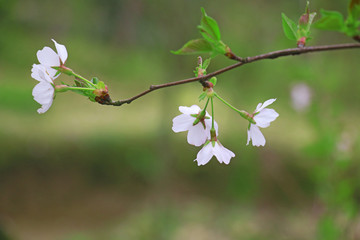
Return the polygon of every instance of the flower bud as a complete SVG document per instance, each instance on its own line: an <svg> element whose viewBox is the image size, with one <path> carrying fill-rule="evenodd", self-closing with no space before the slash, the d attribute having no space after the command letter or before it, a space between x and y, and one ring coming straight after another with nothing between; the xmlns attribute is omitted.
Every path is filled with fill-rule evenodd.
<svg viewBox="0 0 360 240"><path fill-rule="evenodd" d="M298 48L302 48L305 47L306 41L306 37L301 37L297 42L297 44Z"/></svg>
<svg viewBox="0 0 360 240"><path fill-rule="evenodd" d="M64 92L68 91L68 87L70 86L64 85L55 85L55 91L58 92Z"/></svg>
<svg viewBox="0 0 360 240"><path fill-rule="evenodd" d="M303 14L300 18L299 21L299 25L307 25L309 21L309 13L305 13L307 14Z"/></svg>

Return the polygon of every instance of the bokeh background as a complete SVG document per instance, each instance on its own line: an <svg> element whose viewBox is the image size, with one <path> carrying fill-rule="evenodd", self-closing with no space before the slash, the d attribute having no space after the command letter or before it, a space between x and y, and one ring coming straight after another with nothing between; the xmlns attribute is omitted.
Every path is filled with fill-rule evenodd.
<svg viewBox="0 0 360 240"><path fill-rule="evenodd" d="M360 119L359 50L345 50L310 54L256 62L220 75L216 89L219 94L241 109L253 111L258 103L274 97L278 99L272 106L281 116L268 128L262 130L267 140L266 147L246 146L246 122L219 101L215 103L216 119L219 125L221 142L236 154L229 165L219 164L215 158L200 168L193 162L199 149L186 143L186 133L172 133L172 118L179 114L178 106L204 105L197 98L203 89L196 83L158 90L123 107L102 106L89 101L83 96L70 93L58 94L51 109L41 116L35 111L39 106L32 98L31 92L36 83L30 76L31 64L37 63L36 52L46 46L53 47L52 38L65 45L70 55L66 65L87 78L95 76L107 84L113 99L125 99L146 89L150 84L159 84L191 77L196 63L196 56L174 56L169 51L178 49L188 40L200 37L197 28L201 16L200 7L204 7L209 15L218 21L224 42L237 54L245 57L295 46L282 34L281 11L294 20L304 11L305 1L229 0L225 1L105 0L52 1L48 0L0 0L0 240L38 240L207 239L225 240L234 239L360 239L360 223L358 212L360 197L359 123ZM334 32L324 32L314 29L311 45L353 42L353 40ZM317 11L321 8L346 12L347 2L318 0L311 2L311 9ZM208 68L210 72L234 63L224 57L217 56ZM308 105L300 109L295 107L292 98L294 88L302 101L310 96ZM56 80L71 83L72 79L63 75Z"/></svg>

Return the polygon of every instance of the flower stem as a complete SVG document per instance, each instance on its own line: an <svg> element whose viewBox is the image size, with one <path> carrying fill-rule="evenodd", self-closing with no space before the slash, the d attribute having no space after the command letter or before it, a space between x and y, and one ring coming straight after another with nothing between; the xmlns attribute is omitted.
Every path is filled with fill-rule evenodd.
<svg viewBox="0 0 360 240"><path fill-rule="evenodd" d="M215 97L216 97L226 105L232 109L233 110L240 114L240 117L241 115L244 119L249 120L249 115L246 111L242 110L240 110L236 108L229 103L218 95L217 93L214 93Z"/></svg>
<svg viewBox="0 0 360 240"><path fill-rule="evenodd" d="M70 90L83 90L94 91L95 89L94 88L90 88L76 87L68 87L65 89Z"/></svg>
<svg viewBox="0 0 360 240"><path fill-rule="evenodd" d="M82 80L87 83L96 88L96 85L90 81L78 74L74 72L73 71L73 76L76 76L74 77Z"/></svg>
<svg viewBox="0 0 360 240"><path fill-rule="evenodd" d="M205 115L205 113L210 99L208 98L207 102L206 103L204 108L201 113L204 117Z"/></svg>
<svg viewBox="0 0 360 240"><path fill-rule="evenodd" d="M211 96L211 100L212 114L212 129L214 129L214 110L213 103L213 99Z"/></svg>

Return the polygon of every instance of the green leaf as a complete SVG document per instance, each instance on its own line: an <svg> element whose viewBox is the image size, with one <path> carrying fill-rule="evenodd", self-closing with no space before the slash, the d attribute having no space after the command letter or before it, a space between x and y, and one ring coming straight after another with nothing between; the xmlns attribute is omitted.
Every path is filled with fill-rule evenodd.
<svg viewBox="0 0 360 240"><path fill-rule="evenodd" d="M289 40L297 40L297 31L298 27L296 23L292 20L287 17L283 12L282 15L282 24L284 33Z"/></svg>
<svg viewBox="0 0 360 240"><path fill-rule="evenodd" d="M99 80L97 77L93 77L91 80L91 82L95 84L95 85L98 84Z"/></svg>
<svg viewBox="0 0 360 240"><path fill-rule="evenodd" d="M195 54L199 54L208 53L213 51L213 48L209 42L204 39L194 39L196 40L191 40L185 44L182 48L176 51L170 51L174 54L180 55Z"/></svg>
<svg viewBox="0 0 360 240"><path fill-rule="evenodd" d="M213 77L208 81L212 83L215 88L217 82L217 78L215 77Z"/></svg>
<svg viewBox="0 0 360 240"><path fill-rule="evenodd" d="M328 11L321 9L320 11L321 15L321 19L319 20L314 24L316 28L317 28L325 30L337 31L344 32L345 25L344 18L342 14L336 11Z"/></svg>
<svg viewBox="0 0 360 240"><path fill-rule="evenodd" d="M97 85L96 83L96 88L99 89L106 89L106 86L104 82L102 81L98 81Z"/></svg>
<svg viewBox="0 0 360 240"><path fill-rule="evenodd" d="M309 20L308 24L306 28L306 31L309 32L314 19L317 13L315 12L311 13L309 15Z"/></svg>
<svg viewBox="0 0 360 240"><path fill-rule="evenodd" d="M207 97L207 92L203 92L199 97L198 96L199 102L203 100Z"/></svg>
<svg viewBox="0 0 360 240"><path fill-rule="evenodd" d="M202 65L202 69L206 70L208 67L210 63L211 59L212 58L209 58L205 60Z"/></svg>
<svg viewBox="0 0 360 240"><path fill-rule="evenodd" d="M351 16L352 19L357 20L360 16L360 0L351 0L349 6L349 17Z"/></svg>
<svg viewBox="0 0 360 240"><path fill-rule="evenodd" d="M207 15L203 7L201 10L203 15L201 21L201 25L197 27L199 28L201 33L205 39L209 40L210 42L214 41L215 42L220 41L221 37L220 31L217 23L216 20L215 20Z"/></svg>

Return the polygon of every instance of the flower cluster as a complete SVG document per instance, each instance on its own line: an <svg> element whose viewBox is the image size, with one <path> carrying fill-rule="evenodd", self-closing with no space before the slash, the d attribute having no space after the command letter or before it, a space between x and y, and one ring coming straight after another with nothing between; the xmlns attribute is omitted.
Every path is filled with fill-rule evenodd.
<svg viewBox="0 0 360 240"><path fill-rule="evenodd" d="M236 157L234 153L223 146L218 139L218 125L206 111L207 103L204 109L202 109L196 105L189 107L180 106L179 110L182 114L174 118L172 129L175 133L188 131L187 138L188 143L192 145L199 146L203 145L203 148L199 151L195 160L199 166L204 165L210 161L214 155L220 163L229 164L232 157ZM264 146L266 141L259 128L265 128L269 126L271 122L275 120L280 115L273 109L265 108L277 99L269 99L263 103L259 103L252 115L244 111L240 111L232 106L230 107L239 112L241 116L249 121L247 146L251 139L253 146ZM229 106L229 104L215 93L212 93L208 100L212 101L214 96L218 98ZM212 87L211 90L213 92Z"/></svg>
<svg viewBox="0 0 360 240"><path fill-rule="evenodd" d="M204 144L204 146L199 152L195 161L197 161L198 165L204 165L209 162L211 158L215 155L219 162L222 163L229 164L231 157L235 157L235 154L221 145L217 138L218 134L218 126L214 119L214 124L212 129L212 117L207 113L205 109L203 111L198 105L194 105L190 107L179 106L179 110L182 114L178 116L173 119L173 125L172 130L177 133L180 132L188 131L187 139L188 143L196 146L200 146Z"/></svg>
<svg viewBox="0 0 360 240"><path fill-rule="evenodd" d="M31 77L40 82L33 88L32 94L35 101L42 105L37 111L41 114L46 112L51 107L53 100L55 96L55 88L54 79L58 77L61 72L55 69L63 67L66 60L68 56L67 51L65 46L57 43L56 41L52 39L55 45L57 52L49 47L45 47L37 52L37 57L40 64L33 64L31 71Z"/></svg>

